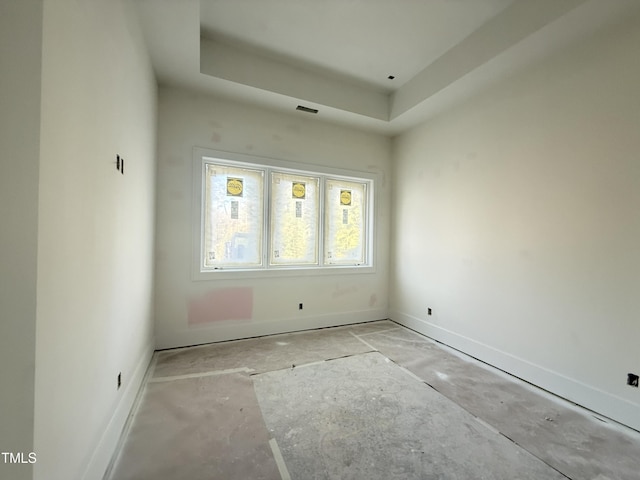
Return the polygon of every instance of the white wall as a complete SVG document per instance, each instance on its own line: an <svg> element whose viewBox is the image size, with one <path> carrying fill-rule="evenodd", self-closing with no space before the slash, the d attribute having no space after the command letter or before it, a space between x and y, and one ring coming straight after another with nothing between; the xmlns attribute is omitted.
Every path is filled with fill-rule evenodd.
<svg viewBox="0 0 640 480"><path fill-rule="evenodd" d="M34 478L50 480L101 479L154 349L151 303L154 214L156 89L153 74L131 5L126 0L46 0L44 5L40 187L39 194L35 425L35 447L38 458ZM125 176L115 170L116 153L126 158ZM123 386L117 391L117 373L122 372Z"/></svg>
<svg viewBox="0 0 640 480"><path fill-rule="evenodd" d="M640 22L637 17L549 59L425 125L394 139L393 237L390 308L392 318L558 394L640 430L640 390L625 385L628 372L640 373L638 312L640 308L640 157L640 64L638 60ZM432 317L426 316L426 307L434 308Z"/></svg>
<svg viewBox="0 0 640 480"><path fill-rule="evenodd" d="M307 119L304 113L279 114L249 106L174 89L162 88L159 97L157 211L156 246L155 301L156 334L158 347L163 348L317 327L386 318L388 291L389 188L388 183L390 141L386 137L352 130ZM375 273L348 275L282 276L238 279L192 280L192 223L195 211L192 207L192 179L193 150L195 146L297 162L371 172L380 174L376 240L378 254ZM208 295L215 296L229 288L240 289L234 292L248 292L246 299L252 303L252 318L248 320L221 320L189 325L188 308ZM298 303L304 303L304 310L298 310Z"/></svg>
<svg viewBox="0 0 640 480"><path fill-rule="evenodd" d="M36 260L37 247L39 135L40 131L40 99L42 0L26 0L19 2L0 2L0 143L1 147L0 203L0 376L2 383L0 390L0 452L23 453L27 455L33 451L33 408L35 356L36 294L37 271ZM32 478L32 464L7 465L0 457L0 477L19 480Z"/></svg>

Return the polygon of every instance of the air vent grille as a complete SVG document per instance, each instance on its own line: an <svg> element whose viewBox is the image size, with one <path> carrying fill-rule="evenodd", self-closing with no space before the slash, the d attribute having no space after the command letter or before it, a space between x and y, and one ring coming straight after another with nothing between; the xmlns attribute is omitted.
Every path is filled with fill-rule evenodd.
<svg viewBox="0 0 640 480"><path fill-rule="evenodd" d="M309 113L316 114L318 113L318 110L300 105L299 104L296 108L296 110L297 110Z"/></svg>

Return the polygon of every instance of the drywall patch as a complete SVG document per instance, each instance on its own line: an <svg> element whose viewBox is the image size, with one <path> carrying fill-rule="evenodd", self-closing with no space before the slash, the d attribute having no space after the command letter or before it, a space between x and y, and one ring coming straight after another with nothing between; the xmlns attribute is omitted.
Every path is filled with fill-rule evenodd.
<svg viewBox="0 0 640 480"><path fill-rule="evenodd" d="M518 252L520 259L525 260L530 260L531 254L529 250L524 248L522 250L521 248Z"/></svg>
<svg viewBox="0 0 640 480"><path fill-rule="evenodd" d="M371 294L369 301L369 307L374 307L377 303L377 296L374 292L373 294Z"/></svg>
<svg viewBox="0 0 640 480"><path fill-rule="evenodd" d="M358 288L354 285L348 286L343 287L338 284L332 294L332 298L338 298L346 295L350 295L354 294L358 292Z"/></svg>
<svg viewBox="0 0 640 480"><path fill-rule="evenodd" d="M167 195L167 196L173 200L183 200L185 196L183 192L179 191L169 191Z"/></svg>
<svg viewBox="0 0 640 480"><path fill-rule="evenodd" d="M165 157L165 163L166 165L175 166L181 166L184 164L184 160L182 156L178 155L169 155Z"/></svg>
<svg viewBox="0 0 640 480"><path fill-rule="evenodd" d="M196 298L190 301L188 308L188 325L197 325L226 320L249 320L252 318L253 304L253 288L249 287L237 287L212 290L202 297Z"/></svg>

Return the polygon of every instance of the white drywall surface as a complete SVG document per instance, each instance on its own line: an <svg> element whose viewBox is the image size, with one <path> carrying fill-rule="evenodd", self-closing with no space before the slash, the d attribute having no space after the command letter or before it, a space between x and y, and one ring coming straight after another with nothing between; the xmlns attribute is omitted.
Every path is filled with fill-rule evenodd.
<svg viewBox="0 0 640 480"><path fill-rule="evenodd" d="M430 122L394 139L394 168L390 314L391 318L634 428L640 429L640 390L625 385L627 373L640 371L638 350L640 297L640 247L640 189L640 111L638 46L640 42L640 22L637 17L559 53Z"/></svg>
<svg viewBox="0 0 640 480"><path fill-rule="evenodd" d="M291 115L272 112L230 101L170 88L161 88L159 98L159 105L155 304L156 334L159 349L163 348L378 319L387 318L388 270L390 141L387 137L362 132L307 119L305 113L292 111ZM285 276L274 275L251 278L218 275L212 280L192 280L192 222L200 222L193 201L193 147L199 147L294 162L374 173L378 174L376 216L376 258L375 273ZM239 301L250 301L251 318L225 319L220 311L230 307L214 300L224 294L231 304L235 294ZM212 299L207 308L218 309L209 322L206 309L201 308L197 322L189 321L189 312L193 306ZM298 310L299 302L304 304L304 310Z"/></svg>
<svg viewBox="0 0 640 480"><path fill-rule="evenodd" d="M35 361L38 201L38 171L40 144L40 99L42 0L31 0L19 2L0 2L0 108L0 144L2 148L2 171L0 179L0 376L2 383L0 390L0 452L25 455L27 460L33 451L33 408ZM0 477L20 480L32 478L33 464L6 464L4 457L0 461Z"/></svg>
<svg viewBox="0 0 640 480"><path fill-rule="evenodd" d="M130 1L45 1L43 37L41 150L38 237L38 272L35 419L36 479L101 479L154 348L151 306L154 216L156 84ZM124 176L116 170L116 154L126 160ZM117 390L117 374L122 371L122 387Z"/></svg>

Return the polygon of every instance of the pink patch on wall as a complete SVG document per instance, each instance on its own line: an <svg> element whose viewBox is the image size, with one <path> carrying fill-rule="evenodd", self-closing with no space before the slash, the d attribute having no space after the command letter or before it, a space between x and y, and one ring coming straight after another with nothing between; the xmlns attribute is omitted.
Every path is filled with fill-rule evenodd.
<svg viewBox="0 0 640 480"><path fill-rule="evenodd" d="M189 303L188 310L188 325L194 325L226 320L248 320L252 318L253 302L253 289L250 287L238 287L213 290L202 297L194 299Z"/></svg>

